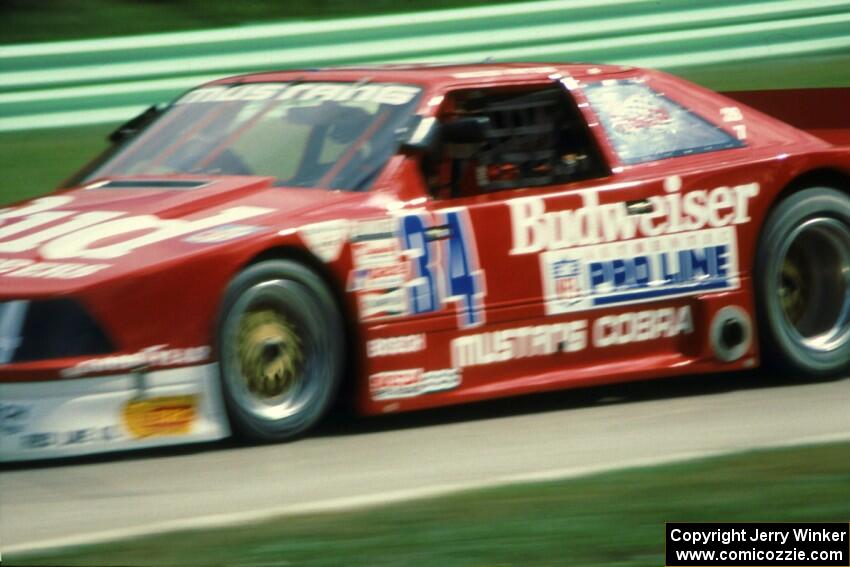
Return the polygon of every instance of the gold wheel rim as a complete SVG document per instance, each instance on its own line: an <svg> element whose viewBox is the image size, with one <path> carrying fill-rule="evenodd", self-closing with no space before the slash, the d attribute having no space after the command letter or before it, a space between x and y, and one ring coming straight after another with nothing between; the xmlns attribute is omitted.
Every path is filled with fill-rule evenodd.
<svg viewBox="0 0 850 567"><path fill-rule="evenodd" d="M788 320L795 324L799 322L805 312L807 305L807 292L805 279L799 265L798 259L792 250L786 256L784 260L780 275L781 284L779 289L781 306Z"/></svg>
<svg viewBox="0 0 850 567"><path fill-rule="evenodd" d="M793 345L798 343L800 348L818 355L850 347L850 225L837 218L821 216L809 219L797 226L787 239L781 251L782 262L778 274L778 308L785 323L782 329L783 336Z"/></svg>
<svg viewBox="0 0 850 567"><path fill-rule="evenodd" d="M303 357L301 342L292 323L275 310L266 309L247 313L241 318L237 335L237 352L243 378L248 391L260 398L266 399L277 398L291 393L296 390L300 380Z"/></svg>

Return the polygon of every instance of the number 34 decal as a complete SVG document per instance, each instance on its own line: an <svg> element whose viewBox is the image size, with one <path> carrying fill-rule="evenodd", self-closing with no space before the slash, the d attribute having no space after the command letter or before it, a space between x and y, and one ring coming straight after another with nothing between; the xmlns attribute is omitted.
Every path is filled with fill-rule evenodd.
<svg viewBox="0 0 850 567"><path fill-rule="evenodd" d="M414 278L409 287L409 298L412 312L417 314L440 311L444 303L457 303L459 325L463 328L477 326L484 322L483 299L485 292L484 276L479 265L475 240L467 209L447 209L434 214L424 213L411 214L401 218L401 232L402 244L413 265Z"/></svg>

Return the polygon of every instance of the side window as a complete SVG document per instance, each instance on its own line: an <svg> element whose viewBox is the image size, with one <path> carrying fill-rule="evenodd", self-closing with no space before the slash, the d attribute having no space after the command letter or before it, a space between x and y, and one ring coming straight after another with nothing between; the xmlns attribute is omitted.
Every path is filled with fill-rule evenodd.
<svg viewBox="0 0 850 567"><path fill-rule="evenodd" d="M644 84L633 81L604 81L587 85L585 89L586 96L598 117L622 162L626 164L634 164L668 158L740 147L743 143L723 130Z"/></svg>
<svg viewBox="0 0 850 567"><path fill-rule="evenodd" d="M517 188L552 185L607 175L608 171L586 125L575 104L561 87L547 86L534 89L478 89L451 93L444 104L440 118L443 123L466 117L485 117L488 123L483 140L467 143L443 143L426 166L426 172L433 194L439 198L464 197Z"/></svg>

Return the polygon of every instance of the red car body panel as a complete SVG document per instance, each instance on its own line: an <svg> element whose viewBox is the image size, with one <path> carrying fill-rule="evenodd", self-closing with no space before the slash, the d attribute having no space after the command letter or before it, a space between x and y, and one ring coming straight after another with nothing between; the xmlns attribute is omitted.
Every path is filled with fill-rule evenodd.
<svg viewBox="0 0 850 567"><path fill-rule="evenodd" d="M118 212L116 231L82 245L56 246L46 259L43 246L17 254L0 251L0 272L6 260L109 265L85 277L0 277L0 301L71 296L83 304L115 344L119 354L131 355L158 344L175 350L211 346L203 363L214 363L219 309L229 282L246 266L263 255L294 254L318 269L339 296L351 329L352 363L349 379L355 380L356 406L364 415L403 411L561 388L693 373L732 371L759 365L758 340L750 340L745 354L728 363L717 358L708 331L719 309L736 305L755 325L752 268L761 225L781 194L805 173L828 170L850 179L850 150L825 141L847 142L845 125L831 129L825 120L835 115L821 107L808 116L789 102L811 94L797 92L779 100L763 93L740 93L736 99L764 104L774 115L789 110L794 122L825 136L817 137L731 99L664 74L640 69L587 65L518 64L445 67L377 67L255 74L212 84L362 80L418 85L423 88L418 114L437 117L444 95L460 89L544 85L565 77L575 82L570 90L611 173L600 178L554 186L514 189L455 199L435 199L428 193L415 155L394 155L367 193L274 187L272 178L250 177L175 176L186 181L210 182L208 186L188 191L100 188L97 182L51 194L69 201L48 210L73 213ZM543 272L545 248L518 254L523 210L578 211L594 198L598 206L662 199L704 190L706 200L717 198L715 231L728 231L737 245L735 283L724 289L555 313L547 302ZM448 300L433 312L382 317L364 313L364 291L351 291L358 244L355 232L369 223L414 212L435 227L448 211L461 211L480 278L482 325L461 326L459 302ZM637 79L733 135L737 125L747 128L743 147L630 164L623 164L584 91L585 84L624 79ZM92 357L0 365L0 384L94 381L115 372L106 367L70 377L62 372ZM178 223L199 223L235 211L256 213L237 220L212 225L212 241L220 224L246 225L246 235L217 242L191 241L191 236L210 229L189 230ZM429 372L460 381L456 386L419 395L385 397L378 393L417 384ZM137 246L114 258L86 258L79 255L134 241L153 230L173 231L175 235ZM138 219L154 219L155 228L121 232ZM343 240L324 245L310 241L310 226L320 235ZM723 108L735 107L742 116L732 124L723 121ZM538 328L536 338L518 347L523 328ZM664 333L683 312L691 317L676 332ZM412 260L402 254L401 273L411 278ZM195 361L166 363L164 369L199 363ZM814 96L834 102L839 91ZM0 244L14 238L4 234L0 224ZM527 241L535 230L527 218ZM542 342L557 340L556 352ZM617 334L632 334L619 344ZM644 325L642 333L628 325Z"/></svg>

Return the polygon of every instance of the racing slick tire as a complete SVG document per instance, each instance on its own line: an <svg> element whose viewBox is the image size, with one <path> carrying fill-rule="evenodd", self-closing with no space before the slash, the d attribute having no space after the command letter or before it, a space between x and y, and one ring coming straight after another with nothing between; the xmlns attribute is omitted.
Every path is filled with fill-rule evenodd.
<svg viewBox="0 0 850 567"><path fill-rule="evenodd" d="M837 375L850 366L850 198L844 193L831 188L813 187L796 192L780 202L770 214L764 226L758 246L754 272L756 297L764 362L784 375L801 374L810 378L825 378Z"/></svg>
<svg viewBox="0 0 850 567"><path fill-rule="evenodd" d="M235 433L254 441L279 441L292 438L312 427L326 412L334 398L341 379L345 347L342 317L331 293L321 278L302 264L287 260L268 260L249 267L235 277L229 285L222 306L218 332L218 349L223 396L230 421Z"/></svg>

